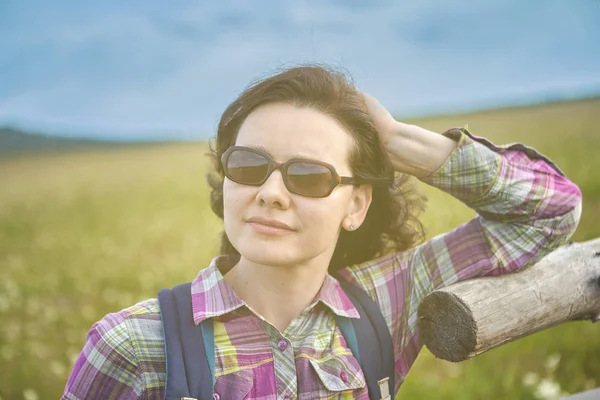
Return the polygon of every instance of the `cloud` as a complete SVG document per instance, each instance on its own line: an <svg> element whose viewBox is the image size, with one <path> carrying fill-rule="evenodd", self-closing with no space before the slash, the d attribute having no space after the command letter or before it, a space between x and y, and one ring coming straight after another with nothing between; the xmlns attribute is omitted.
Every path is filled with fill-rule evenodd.
<svg viewBox="0 0 600 400"><path fill-rule="evenodd" d="M54 2L52 9L36 2L10 3L0 21L0 66L6 79L0 84L0 121L47 129L67 134L106 136L207 136L213 133L220 113L252 79L257 78L286 63L325 62L348 68L361 88L378 96L391 110L410 114L473 106L500 99L531 97L553 91L583 91L588 86L600 87L600 55L594 50L600 40L600 29L592 18L600 3L552 0L534 4L511 1L480 2L457 0L451 3L430 0L415 2L325 2L309 0L286 3L272 1L261 3L262 7L246 2L179 3L178 7L110 2L88 5L62 1Z"/></svg>

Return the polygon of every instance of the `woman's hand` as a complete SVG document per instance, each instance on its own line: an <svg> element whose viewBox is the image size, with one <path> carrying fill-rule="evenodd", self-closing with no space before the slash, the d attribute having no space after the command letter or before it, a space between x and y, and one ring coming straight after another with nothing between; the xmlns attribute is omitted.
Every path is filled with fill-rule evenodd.
<svg viewBox="0 0 600 400"><path fill-rule="evenodd" d="M395 120L389 111L375 98L363 92L365 104L374 124L378 131L381 139L387 150L393 165L396 171L413 175L419 178L425 178L439 169L452 153L456 146L456 142L446 137L415 125L406 124Z"/></svg>
<svg viewBox="0 0 600 400"><path fill-rule="evenodd" d="M363 92L364 101L368 111L379 133L381 140L385 145L392 138L394 137L395 133L402 129L401 123L394 119L390 112L375 98Z"/></svg>

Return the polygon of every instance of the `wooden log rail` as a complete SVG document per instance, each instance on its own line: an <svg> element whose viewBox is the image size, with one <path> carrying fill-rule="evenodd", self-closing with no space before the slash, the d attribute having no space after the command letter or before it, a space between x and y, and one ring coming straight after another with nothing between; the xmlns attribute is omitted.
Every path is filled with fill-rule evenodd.
<svg viewBox="0 0 600 400"><path fill-rule="evenodd" d="M497 277L479 278L461 282L433 292L424 298L418 309L418 329L424 344L436 357L455 362L466 360L511 341L568 321L587 319L595 322L600 320L600 238L585 242L569 244L558 249L524 271Z"/></svg>

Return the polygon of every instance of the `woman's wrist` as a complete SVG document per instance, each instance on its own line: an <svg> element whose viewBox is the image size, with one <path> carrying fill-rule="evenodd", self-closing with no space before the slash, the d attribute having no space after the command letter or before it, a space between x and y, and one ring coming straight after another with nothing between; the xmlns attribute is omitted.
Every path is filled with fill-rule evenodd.
<svg viewBox="0 0 600 400"><path fill-rule="evenodd" d="M409 174L421 179L425 178L436 172L446 161L456 148L457 143L453 140L440 134L433 132L421 127L398 122L392 126L385 137L385 144L393 166L396 171Z"/></svg>

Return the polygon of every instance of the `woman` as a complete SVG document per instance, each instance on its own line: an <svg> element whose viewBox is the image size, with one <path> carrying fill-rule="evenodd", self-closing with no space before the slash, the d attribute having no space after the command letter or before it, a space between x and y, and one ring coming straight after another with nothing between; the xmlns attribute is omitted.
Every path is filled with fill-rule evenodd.
<svg viewBox="0 0 600 400"><path fill-rule="evenodd" d="M217 169L211 178L213 210L225 221L220 255L192 281L192 304L195 323L213 318L215 341L215 399L267 399L368 398L363 373L335 322L334 314L354 318L358 313L330 272L364 289L380 307L394 342L396 394L422 346L416 327L416 310L421 299L435 289L470 278L516 272L532 264L568 240L576 228L580 214L581 192L550 160L524 145L499 147L462 129L451 129L442 135L395 121L378 101L356 90L342 74L317 66L292 68L249 86L223 113L212 154ZM103 318L93 326L66 386L65 399L122 398L163 399L165 380L165 359L160 311L155 298ZM422 201L410 191L405 178L411 175L450 194L476 210L479 216L450 232L418 245L424 233L416 217ZM395 177L394 185L381 185Z"/></svg>

